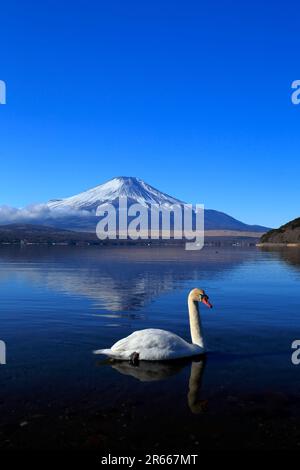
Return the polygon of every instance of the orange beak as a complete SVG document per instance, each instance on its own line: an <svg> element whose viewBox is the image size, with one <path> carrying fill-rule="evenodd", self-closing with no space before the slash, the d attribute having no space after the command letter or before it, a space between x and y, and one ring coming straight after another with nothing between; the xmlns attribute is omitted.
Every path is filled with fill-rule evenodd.
<svg viewBox="0 0 300 470"><path fill-rule="evenodd" d="M213 307L211 303L209 302L208 297L203 297L202 301L208 308L212 308Z"/></svg>

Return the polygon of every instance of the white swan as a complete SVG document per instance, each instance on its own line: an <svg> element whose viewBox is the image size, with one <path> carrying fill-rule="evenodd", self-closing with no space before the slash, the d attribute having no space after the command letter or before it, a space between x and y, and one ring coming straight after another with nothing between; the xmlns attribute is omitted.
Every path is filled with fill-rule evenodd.
<svg viewBox="0 0 300 470"><path fill-rule="evenodd" d="M148 329L137 331L115 343L110 349L102 349L94 351L95 354L103 354L115 359L122 360L131 360L133 356L135 360L155 361L176 359L194 356L205 353L205 348L204 341L201 332L201 324L198 303L202 302L210 308L212 307L204 290L200 289L194 289L189 293L188 300L189 317L192 345L177 335L168 331L157 329Z"/></svg>

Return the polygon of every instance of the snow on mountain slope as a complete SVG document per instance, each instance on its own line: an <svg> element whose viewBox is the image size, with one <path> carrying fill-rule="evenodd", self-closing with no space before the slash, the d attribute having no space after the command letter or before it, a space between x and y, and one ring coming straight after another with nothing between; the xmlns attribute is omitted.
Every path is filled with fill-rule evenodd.
<svg viewBox="0 0 300 470"><path fill-rule="evenodd" d="M149 185L139 178L133 177L116 177L110 181L74 196L62 199L49 201L47 204L50 209L66 209L95 211L100 204L107 203L111 203L117 205L119 197L127 197L130 203L136 202L146 206L151 203L154 204L166 204L170 205L175 204L183 204L183 202L168 195L160 191Z"/></svg>

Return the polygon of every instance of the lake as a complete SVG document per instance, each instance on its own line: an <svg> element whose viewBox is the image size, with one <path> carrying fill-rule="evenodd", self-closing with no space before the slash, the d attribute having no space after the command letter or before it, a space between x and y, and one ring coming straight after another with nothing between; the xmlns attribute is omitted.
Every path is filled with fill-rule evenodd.
<svg viewBox="0 0 300 470"><path fill-rule="evenodd" d="M300 337L300 250L293 248L270 250L255 248L205 248L201 251L188 252L179 247L54 247L31 246L1 246L0 251L0 339L6 342L8 364L0 366L1 393L0 398L0 449L87 449L125 451L199 451L203 449L267 448L300 448L300 367L291 363L291 343ZM205 288L214 306L211 310L201 306L201 314L208 352L206 358L168 363L141 363L137 368L126 362L110 362L105 357L92 355L93 350L110 346L136 329L157 328L171 330L190 342L187 305L187 295L193 287Z"/></svg>

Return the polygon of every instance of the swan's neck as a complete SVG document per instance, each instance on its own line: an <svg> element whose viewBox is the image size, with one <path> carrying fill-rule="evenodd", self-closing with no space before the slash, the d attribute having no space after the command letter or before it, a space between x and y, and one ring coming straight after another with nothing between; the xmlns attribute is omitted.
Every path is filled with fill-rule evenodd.
<svg viewBox="0 0 300 470"><path fill-rule="evenodd" d="M188 300L189 318L192 343L204 348L204 342L201 331L201 322L199 313L199 309L198 302L189 297Z"/></svg>

